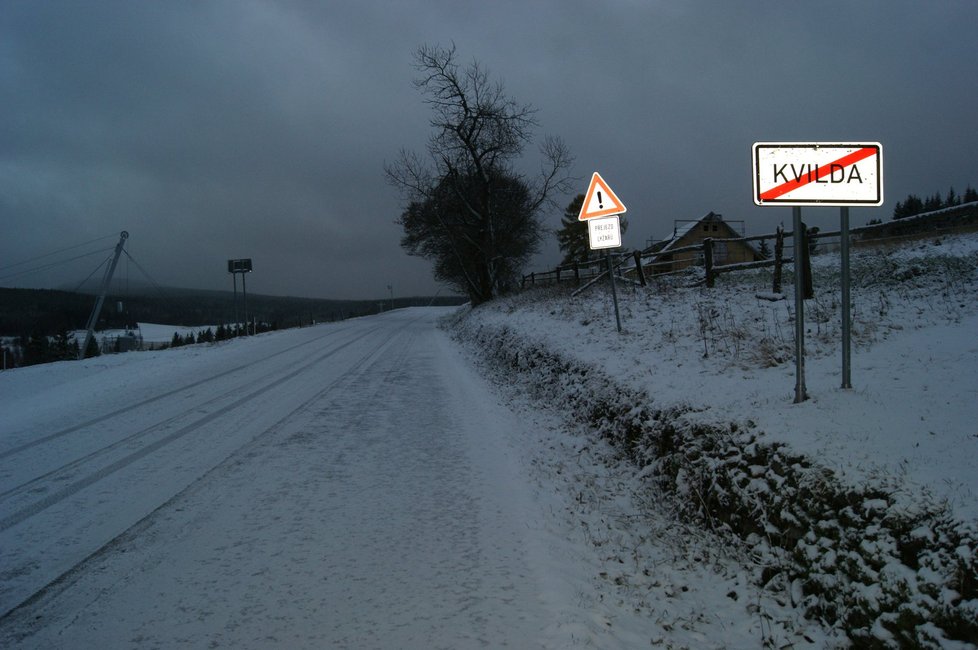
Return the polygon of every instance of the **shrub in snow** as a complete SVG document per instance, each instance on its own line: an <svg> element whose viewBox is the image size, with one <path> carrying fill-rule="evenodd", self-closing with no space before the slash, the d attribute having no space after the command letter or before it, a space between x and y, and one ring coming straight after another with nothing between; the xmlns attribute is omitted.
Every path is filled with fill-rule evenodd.
<svg viewBox="0 0 978 650"><path fill-rule="evenodd" d="M978 643L978 534L974 525L953 520L946 507L918 494L911 498L883 479L859 488L842 483L832 472L778 444L760 441L749 423L706 424L688 417L691 408L679 405L657 410L650 396L627 389L599 369L567 359L505 326L491 326L479 320L477 311L450 324L456 335L541 402L557 404L617 447L665 494L670 496L680 517L699 522L746 545L756 563L755 582L776 592L825 626L843 629L858 648L943 647L954 642ZM705 309L701 315L706 328L722 317L721 312Z"/></svg>

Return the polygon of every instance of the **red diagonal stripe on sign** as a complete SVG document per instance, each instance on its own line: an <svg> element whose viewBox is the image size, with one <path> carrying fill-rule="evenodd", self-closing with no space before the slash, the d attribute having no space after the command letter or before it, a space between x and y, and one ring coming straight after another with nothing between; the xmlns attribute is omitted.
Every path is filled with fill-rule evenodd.
<svg viewBox="0 0 978 650"><path fill-rule="evenodd" d="M833 166L837 165L844 168L877 154L877 147L865 147L820 167L817 175L807 175L800 179L793 179L769 190L760 195L760 200L770 200L775 199L830 174Z"/></svg>

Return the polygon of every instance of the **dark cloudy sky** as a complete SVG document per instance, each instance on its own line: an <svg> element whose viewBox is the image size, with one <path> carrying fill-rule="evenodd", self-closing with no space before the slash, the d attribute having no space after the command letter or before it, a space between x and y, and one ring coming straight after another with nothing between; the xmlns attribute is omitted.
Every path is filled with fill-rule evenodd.
<svg viewBox="0 0 978 650"><path fill-rule="evenodd" d="M599 171L628 208L627 247L668 236L676 219L695 218L711 210L746 221L749 233L766 232L791 219L790 208L757 208L751 201L750 148L754 141L880 141L883 145L885 205L852 211L854 224L890 215L897 199L978 185L978 4L975 0L782 2L725 0L379 1L99 1L1 0L0 5L0 267L92 239L129 230L128 251L162 285L228 289L227 258L253 257L249 291L314 297L369 298L385 296L390 283L398 296L437 292L427 261L406 256L399 247L401 198L385 181L382 168L403 148L422 151L429 132L427 110L413 84L412 52L421 44L455 44L463 60L478 59L519 100L539 108L540 135L560 135L574 153L582 193L592 172ZM7 278L0 285L72 284L98 265L98 257L82 259L78 268ZM837 223L837 207L806 211L806 221L826 227ZM560 259L552 236L536 264L541 268ZM533 170L539 160L531 146L524 165ZM552 229L560 222L556 212L546 219Z"/></svg>

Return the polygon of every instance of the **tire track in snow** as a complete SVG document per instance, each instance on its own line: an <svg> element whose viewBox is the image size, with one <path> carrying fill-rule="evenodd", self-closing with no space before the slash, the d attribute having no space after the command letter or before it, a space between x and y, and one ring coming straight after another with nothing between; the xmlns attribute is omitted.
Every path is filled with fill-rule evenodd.
<svg viewBox="0 0 978 650"><path fill-rule="evenodd" d="M208 423L245 404L256 397L290 380L344 349L375 332L380 327L375 327L338 346L225 406L113 462L5 517L0 520L0 533L35 515L154 452L198 429ZM45 475L10 490L1 496L7 500L29 491L39 489L40 481L47 478L49 484L57 482L56 476L90 461L119 446L145 436L170 422L209 404L224 399L230 393L225 393L195 406L180 414L113 443L82 458L73 461Z"/></svg>
<svg viewBox="0 0 978 650"><path fill-rule="evenodd" d="M254 366L290 352L301 347L315 343L351 328L352 326L330 331L330 332L321 336L302 342L266 356L221 372L217 374L160 394L100 416L46 435L42 437L0 452L0 461L9 457L64 436L106 421L150 404L173 396Z"/></svg>
<svg viewBox="0 0 978 650"><path fill-rule="evenodd" d="M342 383L355 381L367 371L386 349L391 347L397 342L397 335L421 318L419 317L405 323L360 358L338 377L287 413L270 426L230 453L223 459L137 521L76 562L69 568L12 604L0 609L0 627L18 624L13 619L25 619L27 628L37 624L38 617L31 616L29 609L43 599L54 596L66 589L84 573L86 569L101 558L135 539L145 530L150 527L158 514L195 491L212 479L238 456L262 445L268 436L278 431L282 425L320 400ZM316 363L380 329L378 325L355 339L317 359ZM399 346L395 366L403 362L406 346ZM29 633L14 634L17 641L23 640ZM311 363L291 374L297 374L315 364ZM385 374L384 383L389 381L393 368Z"/></svg>
<svg viewBox="0 0 978 650"><path fill-rule="evenodd" d="M0 493L0 502L12 497L32 491L42 491L45 480L52 483L71 479L70 471L85 464L118 448L131 443L210 405L217 403L241 391L240 387L235 386L219 395L211 397L191 407L84 455ZM132 405L47 436L43 438L10 451L6 455L25 450L64 435L90 427L120 415L191 389L282 355L301 347L333 336L351 328L346 327L292 346L249 363L240 365L236 367L174 390L166 392ZM0 455L0 461L5 456Z"/></svg>

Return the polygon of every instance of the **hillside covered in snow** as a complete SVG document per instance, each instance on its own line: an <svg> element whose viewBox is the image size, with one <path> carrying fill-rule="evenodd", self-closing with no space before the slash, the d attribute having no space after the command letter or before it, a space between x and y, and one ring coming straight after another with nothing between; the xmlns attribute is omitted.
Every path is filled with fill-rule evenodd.
<svg viewBox="0 0 978 650"><path fill-rule="evenodd" d="M734 538L756 562L756 583L783 593L809 617L839 631L861 647L972 647L978 639L978 532L978 299L978 234L962 234L852 251L853 389L841 389L841 326L838 252L813 257L815 298L806 302L807 401L794 405L794 313L790 276L784 280L788 299L771 301L771 272L760 270L724 275L713 290L697 285L703 271L653 281L646 287L619 285L623 332L616 332L610 292L604 281L575 297L566 287L536 289L472 309L449 325L504 382L567 415L568 426L581 427L609 441L647 483L671 496L675 515Z"/></svg>

